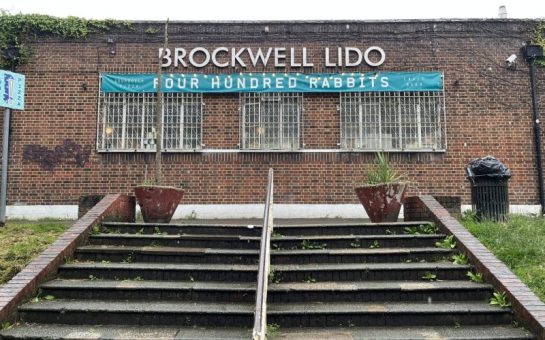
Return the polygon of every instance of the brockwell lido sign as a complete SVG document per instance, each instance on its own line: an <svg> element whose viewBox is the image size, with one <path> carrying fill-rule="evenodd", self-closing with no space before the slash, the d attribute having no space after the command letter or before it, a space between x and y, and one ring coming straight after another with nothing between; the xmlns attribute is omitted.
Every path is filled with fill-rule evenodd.
<svg viewBox="0 0 545 340"><path fill-rule="evenodd" d="M439 72L377 72L373 73L317 73L310 74L298 73L244 73L222 74L163 74L161 90L167 93L179 92L196 93L283 92L396 92L419 91L441 91L443 87L443 74ZM101 77L101 91L107 93L149 93L157 91L158 79L156 74L119 74L103 73Z"/></svg>

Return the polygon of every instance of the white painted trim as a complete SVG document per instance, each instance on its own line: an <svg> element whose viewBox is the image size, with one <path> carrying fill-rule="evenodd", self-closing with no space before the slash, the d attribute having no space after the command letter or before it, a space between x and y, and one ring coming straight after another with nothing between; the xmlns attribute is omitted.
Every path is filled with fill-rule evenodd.
<svg viewBox="0 0 545 340"><path fill-rule="evenodd" d="M174 219L214 219L219 218L224 219L263 218L264 204L181 204L174 214ZM368 218L367 214L361 205L357 204L274 204L273 211L275 218ZM21 219L36 220L42 218L77 219L78 211L78 205L9 205L7 209L7 219ZM521 214L538 214L540 210L540 205L510 205L510 212ZM462 211L471 210L471 205L462 205ZM401 219L403 216L403 209L400 214Z"/></svg>
<svg viewBox="0 0 545 340"><path fill-rule="evenodd" d="M536 215L540 213L541 207L540 205L510 205L509 208L509 212L513 214L534 215ZM465 205L461 205L461 208L462 212L468 211L472 211L472 207L473 206L464 204Z"/></svg>
<svg viewBox="0 0 545 340"><path fill-rule="evenodd" d="M7 207L6 213L7 219L20 219L37 220L43 218L74 219L77 219L78 215L78 205L12 205Z"/></svg>
<svg viewBox="0 0 545 340"><path fill-rule="evenodd" d="M366 218L368 217L361 205L356 204L274 204L273 209L273 218ZM200 219L231 218L262 218L264 211L264 204L228 204L226 205L180 205L174 215L173 219L194 218Z"/></svg>
<svg viewBox="0 0 545 340"><path fill-rule="evenodd" d="M380 149L342 149L283 149L279 150L271 149L190 149L186 150L166 149L161 150L166 153L200 153L204 154L225 153L239 153L243 154L248 153L283 153L287 154L292 153L365 153L388 152L415 153L445 153L447 149L422 149L418 150ZM97 153L101 153L105 154L110 153L151 153L155 152L154 150L142 149L120 150L96 149Z"/></svg>
<svg viewBox="0 0 545 340"><path fill-rule="evenodd" d="M195 205L189 204L180 204L173 217L175 219L185 219L189 218L196 219L214 219L219 218L223 219L256 218L263 218L264 204L199 204ZM368 217L361 205L356 204L275 204L273 208L274 218L366 218ZM17 205L7 207L7 219L13 219L22 218L32 220L43 218L77 219L78 209L78 205ZM137 206L135 211L139 212L139 207Z"/></svg>

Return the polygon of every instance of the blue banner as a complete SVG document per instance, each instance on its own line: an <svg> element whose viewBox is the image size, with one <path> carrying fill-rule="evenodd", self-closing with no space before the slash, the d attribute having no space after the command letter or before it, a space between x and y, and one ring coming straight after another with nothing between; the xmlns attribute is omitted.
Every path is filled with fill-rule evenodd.
<svg viewBox="0 0 545 340"><path fill-rule="evenodd" d="M24 101L25 79L24 75L7 71L0 70L0 107L2 107L20 110L24 110Z"/></svg>
<svg viewBox="0 0 545 340"><path fill-rule="evenodd" d="M246 73L224 74L163 74L162 79L162 92L226 93L249 92L382 92L405 91L441 91L443 87L443 77L441 72L377 72L375 73L338 73L332 74L324 73L314 74L292 73ZM122 93L127 92L136 93L157 92L157 74L101 74L101 91L108 93Z"/></svg>

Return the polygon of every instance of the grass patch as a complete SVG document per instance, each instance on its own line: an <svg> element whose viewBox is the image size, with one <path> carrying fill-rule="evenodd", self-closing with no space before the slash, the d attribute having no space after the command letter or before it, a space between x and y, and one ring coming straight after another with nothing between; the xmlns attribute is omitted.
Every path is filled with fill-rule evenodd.
<svg viewBox="0 0 545 340"><path fill-rule="evenodd" d="M496 256L502 261L543 301L545 301L545 218L539 217L532 217L520 215L510 215L508 222L504 223L487 222L487 221L479 223L468 217L462 218L462 224L475 236Z"/></svg>
<svg viewBox="0 0 545 340"><path fill-rule="evenodd" d="M35 257L48 247L52 243L71 225L72 221L43 221L41 220L37 222L21 221L18 222L8 221L4 227L0 228L0 285L6 283L31 261Z"/></svg>

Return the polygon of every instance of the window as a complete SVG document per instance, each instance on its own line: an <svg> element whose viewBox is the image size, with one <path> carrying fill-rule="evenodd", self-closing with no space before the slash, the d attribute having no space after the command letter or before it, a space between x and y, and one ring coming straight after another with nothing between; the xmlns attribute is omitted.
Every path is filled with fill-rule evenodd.
<svg viewBox="0 0 545 340"><path fill-rule="evenodd" d="M445 123L444 97L443 92L425 91L427 92L379 92L341 93L340 97L341 135L341 149L347 149L405 151L437 151L446 149L444 128Z"/></svg>
<svg viewBox="0 0 545 340"><path fill-rule="evenodd" d="M97 143L99 151L155 151L155 135L154 112L156 101L156 93L101 93L99 106ZM162 148L168 151L201 149L202 123L202 94L184 93L164 93L163 98L163 105L162 109L163 117L163 141Z"/></svg>
<svg viewBox="0 0 545 340"><path fill-rule="evenodd" d="M251 150L255 149L260 150L288 150L299 149L301 146L300 136L301 132L302 100L302 95L297 93L243 93L241 97L242 118L241 137L242 141L241 148Z"/></svg>

